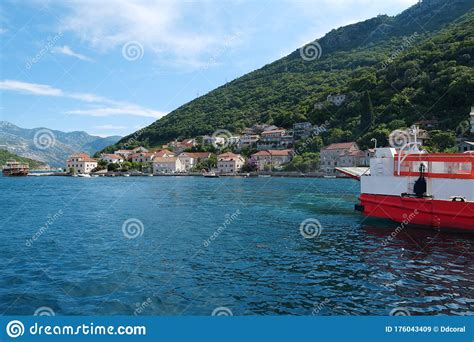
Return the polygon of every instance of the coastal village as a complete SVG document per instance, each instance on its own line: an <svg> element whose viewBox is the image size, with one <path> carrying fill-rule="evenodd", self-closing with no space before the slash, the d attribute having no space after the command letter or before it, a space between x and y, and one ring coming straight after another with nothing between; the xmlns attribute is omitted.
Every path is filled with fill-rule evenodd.
<svg viewBox="0 0 474 342"><path fill-rule="evenodd" d="M142 146L101 154L94 158L85 153L75 153L68 158L65 164L65 170L68 174L121 175L140 174L155 175L212 173L216 175L257 174L265 174L290 172L302 174L302 170L289 167L296 156L300 154L301 147L311 143L319 135L327 131L327 125L314 126L308 122L295 123L291 130L267 124L258 124L243 130L240 135L233 135L229 133L222 135L203 136L170 142L158 148L149 149ZM336 177L336 167L368 167L375 151L374 149L360 149L356 141L349 142L333 143L320 148L318 161L308 173L314 176ZM467 140L458 141L459 152L474 151L474 142ZM423 143L430 139L428 131L421 129L417 138ZM470 135L474 134L474 107L470 114ZM407 129L406 134L411 141L413 132ZM433 124L424 122L419 125Z"/></svg>

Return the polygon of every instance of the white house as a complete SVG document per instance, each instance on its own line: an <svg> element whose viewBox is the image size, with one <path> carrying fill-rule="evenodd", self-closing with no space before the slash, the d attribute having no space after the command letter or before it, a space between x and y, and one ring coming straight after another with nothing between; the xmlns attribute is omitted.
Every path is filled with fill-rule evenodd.
<svg viewBox="0 0 474 342"><path fill-rule="evenodd" d="M100 159L108 163L115 163L119 164L124 162L124 158L120 155L116 154L102 154Z"/></svg>
<svg viewBox="0 0 474 342"><path fill-rule="evenodd" d="M184 166L184 169L187 171L191 170L194 167L201 161L205 160L210 158L211 154L210 152L182 152L178 157L181 161Z"/></svg>
<svg viewBox="0 0 474 342"><path fill-rule="evenodd" d="M177 157L155 157L153 160L153 173L172 173L181 172L185 171L185 167L181 160Z"/></svg>
<svg viewBox="0 0 474 342"><path fill-rule="evenodd" d="M234 173L239 172L242 168L245 162L245 161L244 157L239 154L235 154L230 152L228 152L218 156L217 169L219 173Z"/></svg>
<svg viewBox="0 0 474 342"><path fill-rule="evenodd" d="M75 173L86 174L90 173L93 169L97 167L98 164L96 159L91 158L88 154L84 153L76 153L68 157L66 164L66 169L67 171L71 170Z"/></svg>

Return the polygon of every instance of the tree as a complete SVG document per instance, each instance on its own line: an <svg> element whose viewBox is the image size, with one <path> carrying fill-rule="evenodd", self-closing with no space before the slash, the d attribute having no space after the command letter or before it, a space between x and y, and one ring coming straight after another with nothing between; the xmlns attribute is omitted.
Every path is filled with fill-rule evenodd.
<svg viewBox="0 0 474 342"><path fill-rule="evenodd" d="M456 137L453 131L448 131L434 130L429 132L430 138L427 143L427 146L431 148L435 152L446 152L451 149L455 147L456 143Z"/></svg>
<svg viewBox="0 0 474 342"><path fill-rule="evenodd" d="M369 91L366 91L362 99L361 104L361 117L359 130L361 133L364 132L370 131L370 130L374 123L375 119L375 115L373 106Z"/></svg>
<svg viewBox="0 0 474 342"><path fill-rule="evenodd" d="M120 165L116 163L111 163L107 165L107 170L113 172L119 169L120 167Z"/></svg>

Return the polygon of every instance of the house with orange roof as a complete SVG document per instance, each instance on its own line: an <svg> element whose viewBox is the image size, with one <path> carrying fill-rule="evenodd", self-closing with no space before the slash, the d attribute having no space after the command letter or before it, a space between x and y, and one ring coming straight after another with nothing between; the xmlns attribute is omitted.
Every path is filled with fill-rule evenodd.
<svg viewBox="0 0 474 342"><path fill-rule="evenodd" d="M217 169L219 173L234 173L239 172L242 168L245 162L245 158L241 155L239 154L235 154L231 152L227 152L227 153L220 154L218 157L217 165Z"/></svg>
<svg viewBox="0 0 474 342"><path fill-rule="evenodd" d="M75 153L69 156L66 162L66 169L67 171L71 170L75 173L85 174L89 174L93 169L97 167L98 164L96 159L90 157L88 154L80 152L81 153Z"/></svg>
<svg viewBox="0 0 474 342"><path fill-rule="evenodd" d="M290 149L286 149L282 150L266 150L260 151L251 155L252 159L256 161L258 171L260 171L276 169L280 169L283 165L289 163L292 159L294 155L294 151Z"/></svg>

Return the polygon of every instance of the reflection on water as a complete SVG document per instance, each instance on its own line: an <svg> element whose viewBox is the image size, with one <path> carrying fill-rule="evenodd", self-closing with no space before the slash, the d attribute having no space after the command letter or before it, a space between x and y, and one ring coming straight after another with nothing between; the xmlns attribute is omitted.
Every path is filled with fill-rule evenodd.
<svg viewBox="0 0 474 342"><path fill-rule="evenodd" d="M107 315L209 315L217 307L227 307L236 315L386 315L396 307L407 308L413 315L474 314L472 291L474 275L473 256L474 236L406 228L394 234L398 224L381 220L366 219L352 209L358 194L358 183L350 180L265 178L253 179L232 178L146 177L80 179L57 177L37 177L20 179L1 178L0 183L0 271L0 312L7 314L32 314L38 307L48 306L58 314ZM307 218L317 219L323 228L319 238L305 239L300 233L299 224ZM143 223L143 234L135 239L125 239L122 229L123 222L134 217ZM63 212L30 246L24 245L59 209Z"/></svg>

